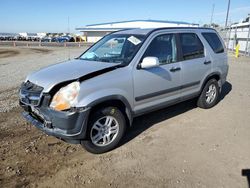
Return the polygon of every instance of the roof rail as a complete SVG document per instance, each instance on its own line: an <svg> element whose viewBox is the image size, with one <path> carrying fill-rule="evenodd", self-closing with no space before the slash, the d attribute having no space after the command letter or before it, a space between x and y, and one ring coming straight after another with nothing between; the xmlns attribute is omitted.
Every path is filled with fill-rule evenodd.
<svg viewBox="0 0 250 188"><path fill-rule="evenodd" d="M212 28L198 27L160 27L162 28L158 28L152 29L148 34L147 32L147 36L148 36L154 32L157 31L161 30L176 29L190 29L197 30L201 29L210 30L217 32L216 30Z"/></svg>
<svg viewBox="0 0 250 188"><path fill-rule="evenodd" d="M216 30L214 28L200 27L163 27L159 28L156 28L151 31L152 32L159 30L163 30L174 29L192 29L197 30L201 29L212 30Z"/></svg>

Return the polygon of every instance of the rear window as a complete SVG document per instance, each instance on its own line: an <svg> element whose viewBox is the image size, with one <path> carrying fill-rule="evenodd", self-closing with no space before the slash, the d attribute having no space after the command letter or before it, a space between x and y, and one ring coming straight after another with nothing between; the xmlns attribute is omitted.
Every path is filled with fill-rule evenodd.
<svg viewBox="0 0 250 188"><path fill-rule="evenodd" d="M181 33L180 36L181 45L182 49L183 57L184 60L188 60L191 59L204 57L204 49L203 45L200 40L198 36L194 33Z"/></svg>
<svg viewBox="0 0 250 188"><path fill-rule="evenodd" d="M216 33L202 33L203 36L209 44L211 48L212 48L215 53L222 53L224 52L224 48L219 38Z"/></svg>

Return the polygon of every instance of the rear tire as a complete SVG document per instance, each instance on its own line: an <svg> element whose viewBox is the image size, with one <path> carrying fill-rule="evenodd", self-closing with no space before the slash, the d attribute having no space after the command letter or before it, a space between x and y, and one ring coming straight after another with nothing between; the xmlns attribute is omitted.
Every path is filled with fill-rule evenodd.
<svg viewBox="0 0 250 188"><path fill-rule="evenodd" d="M95 154L99 154L107 152L113 149L118 145L124 134L126 129L126 123L125 118L123 114L118 108L114 107L105 107L93 112L93 114L91 115L87 131L87 139L82 141L81 140L81 145L88 151Z"/></svg>
<svg viewBox="0 0 250 188"><path fill-rule="evenodd" d="M197 106L204 109L208 109L211 108L217 104L219 99L219 88L218 81L215 79L210 79L206 84L203 89L199 97L197 102Z"/></svg>

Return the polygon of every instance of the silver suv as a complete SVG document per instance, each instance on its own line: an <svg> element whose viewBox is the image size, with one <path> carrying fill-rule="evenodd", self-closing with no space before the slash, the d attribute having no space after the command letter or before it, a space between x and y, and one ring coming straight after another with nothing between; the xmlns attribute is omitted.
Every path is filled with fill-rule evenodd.
<svg viewBox="0 0 250 188"><path fill-rule="evenodd" d="M157 109L172 105L191 98L197 98L197 106L207 109L217 104L222 86L225 83L228 71L227 54L222 40L214 29L202 28L158 28L156 29L136 29L119 31L107 35L74 60L54 65L30 74L22 85L20 91L20 104L25 110L23 116L34 125L46 133L68 142L82 144L89 152L96 153L106 152L116 147L122 138L127 127L132 125L133 118Z"/></svg>

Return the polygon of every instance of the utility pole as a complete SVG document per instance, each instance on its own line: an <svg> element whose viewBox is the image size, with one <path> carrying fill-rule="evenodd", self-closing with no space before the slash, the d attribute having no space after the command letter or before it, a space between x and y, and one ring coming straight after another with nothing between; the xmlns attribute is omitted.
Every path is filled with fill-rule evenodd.
<svg viewBox="0 0 250 188"><path fill-rule="evenodd" d="M210 23L210 27L212 27L213 17L215 4L212 5L212 10Z"/></svg>
<svg viewBox="0 0 250 188"><path fill-rule="evenodd" d="M225 28L227 27L228 18L230 6L230 0L228 0L228 4L227 13L226 17Z"/></svg>
<svg viewBox="0 0 250 188"><path fill-rule="evenodd" d="M246 44L245 51L245 55L249 54L249 46L248 48L250 34L250 14L248 14L248 23L249 25L248 30L248 34Z"/></svg>

